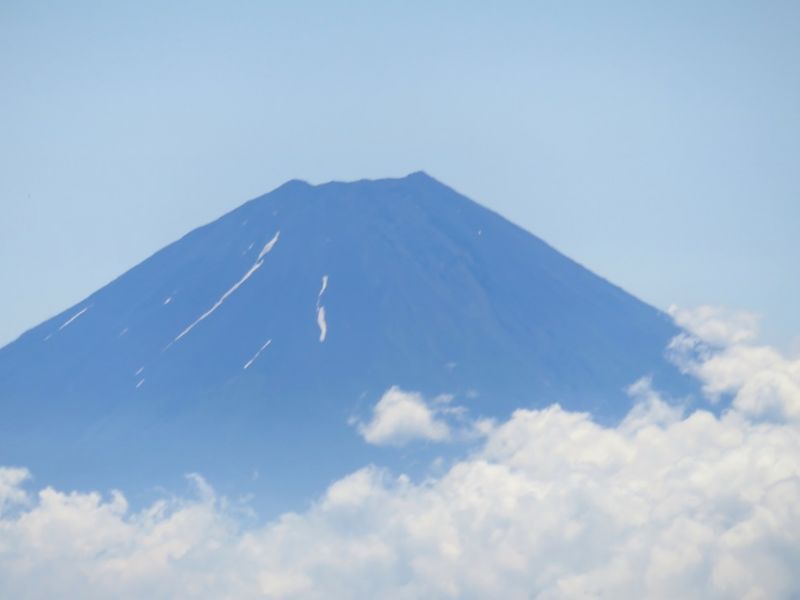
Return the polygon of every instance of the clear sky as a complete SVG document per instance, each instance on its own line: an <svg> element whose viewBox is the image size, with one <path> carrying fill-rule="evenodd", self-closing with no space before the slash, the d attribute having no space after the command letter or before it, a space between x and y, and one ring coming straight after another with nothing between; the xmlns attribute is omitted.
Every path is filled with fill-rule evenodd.
<svg viewBox="0 0 800 600"><path fill-rule="evenodd" d="M179 236L293 177L316 182L401 175L421 169L527 228L588 267L657 306L712 303L762 312L766 337L771 342L800 349L800 2L383 2L37 2L5 0L0 5L0 282L0 344L75 302Z"/></svg>

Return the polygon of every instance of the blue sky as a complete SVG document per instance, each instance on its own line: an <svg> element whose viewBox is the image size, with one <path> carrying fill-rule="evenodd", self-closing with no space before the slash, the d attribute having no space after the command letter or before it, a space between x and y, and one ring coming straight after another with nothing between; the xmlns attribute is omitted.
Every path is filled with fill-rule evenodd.
<svg viewBox="0 0 800 600"><path fill-rule="evenodd" d="M7 293L0 295L0 344L75 302L190 229L293 177L314 181L403 175L420 168L522 225L593 270L659 307L708 303L751 309L763 314L766 339L778 345L800 348L800 317L797 313L800 205L800 4L794 2L614 3L512 2L494 6L473 2L333 3L189 2L158 3L24 2L9 0L0 5L0 274Z"/></svg>

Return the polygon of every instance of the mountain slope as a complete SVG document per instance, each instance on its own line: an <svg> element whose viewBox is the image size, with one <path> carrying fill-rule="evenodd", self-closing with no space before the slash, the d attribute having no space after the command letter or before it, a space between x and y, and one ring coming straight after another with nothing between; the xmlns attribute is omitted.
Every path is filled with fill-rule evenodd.
<svg viewBox="0 0 800 600"><path fill-rule="evenodd" d="M556 402L609 419L620 417L630 405L623 388L642 376L651 374L659 386L680 395L690 387L662 357L667 342L678 331L667 317L555 251L541 240L420 172L405 178L319 185L293 180L171 244L75 306L36 327L0 351L0 451L5 456L56 473L71 473L76 460L85 465L79 476L102 474L121 484L152 474L197 470L228 473L247 456L247 472L292 459L298 468L330 473L367 452L346 420L365 411L391 384L432 394L451 393L474 414L502 417L518 406L541 406ZM59 446L62 466L53 465L52 447Z"/></svg>

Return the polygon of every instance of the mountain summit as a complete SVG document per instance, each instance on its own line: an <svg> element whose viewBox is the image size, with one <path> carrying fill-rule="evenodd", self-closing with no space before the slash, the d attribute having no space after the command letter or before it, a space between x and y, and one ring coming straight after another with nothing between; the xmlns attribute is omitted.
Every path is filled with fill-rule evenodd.
<svg viewBox="0 0 800 600"><path fill-rule="evenodd" d="M6 461L16 460L55 477L72 472L72 481L103 471L112 483L122 485L137 473L228 472L245 456L253 471L289 461L301 469L324 469L364 450L348 419L369 409L393 385L431 395L452 394L470 414L503 417L519 406L539 407L558 402L567 408L588 410L601 419L618 419L630 406L624 388L646 374L661 388L683 394L688 385L662 355L676 328L668 317L567 258L541 240L420 171L403 178L312 185L295 179L198 229L160 251L76 305L31 330L0 351L0 448Z"/></svg>

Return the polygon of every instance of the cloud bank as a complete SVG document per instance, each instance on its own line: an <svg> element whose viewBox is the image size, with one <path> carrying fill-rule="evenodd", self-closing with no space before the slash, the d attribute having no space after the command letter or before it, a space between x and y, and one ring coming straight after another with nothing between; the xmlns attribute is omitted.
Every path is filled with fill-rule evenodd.
<svg viewBox="0 0 800 600"><path fill-rule="evenodd" d="M198 491L194 498L163 500L140 512L131 512L122 494L66 493L48 488L34 494L27 490L25 469L0 469L0 597L44 598L192 598L795 598L800 590L800 426L796 417L800 403L800 364L771 349L749 345L748 338L712 348L711 341L687 333L671 349L683 368L699 376L710 394L729 394L732 404L720 417L702 410L687 414L663 401L645 379L630 387L637 404L617 427L598 426L589 415L551 407L541 410L518 410L507 421L486 429L479 447L434 478L417 482L370 465L335 482L308 511L286 514L265 526L247 527L201 478L192 476ZM418 408L423 399L392 389L394 400L383 405ZM426 423L422 431L437 432L435 421L403 418L399 422ZM364 431L397 431L372 421ZM376 406L375 420L385 416Z"/></svg>

